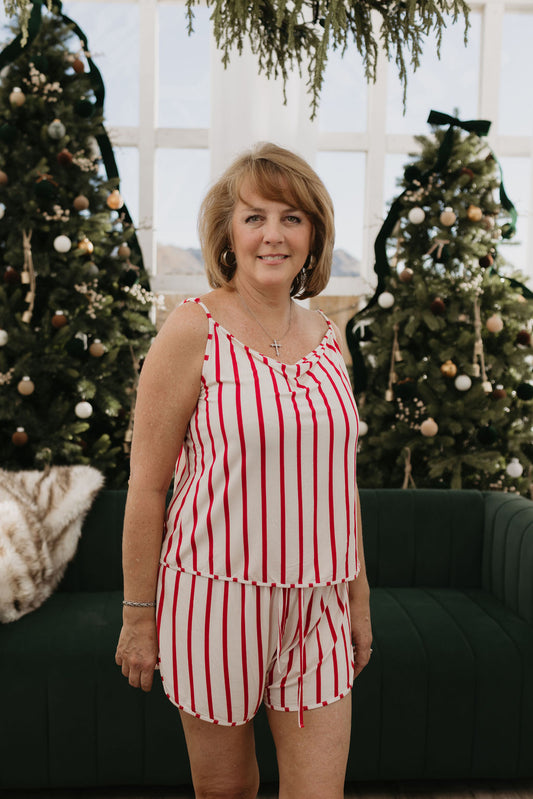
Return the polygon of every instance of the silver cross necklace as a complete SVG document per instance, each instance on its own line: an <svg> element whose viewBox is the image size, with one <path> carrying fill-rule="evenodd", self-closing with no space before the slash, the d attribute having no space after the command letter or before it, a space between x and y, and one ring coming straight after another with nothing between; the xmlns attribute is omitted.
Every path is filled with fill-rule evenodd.
<svg viewBox="0 0 533 799"><path fill-rule="evenodd" d="M279 339L273 337L271 333L269 333L256 316L248 306L238 291L236 291L243 306L257 323L272 342L269 346L274 349L276 353L276 357L279 357L281 347L282 347L281 341L288 333L291 326L293 302L290 298L289 321L287 329Z"/></svg>

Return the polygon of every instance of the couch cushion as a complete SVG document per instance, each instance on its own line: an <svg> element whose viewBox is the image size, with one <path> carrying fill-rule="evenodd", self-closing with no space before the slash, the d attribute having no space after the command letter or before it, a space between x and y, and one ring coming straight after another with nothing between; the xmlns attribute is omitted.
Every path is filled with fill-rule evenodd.
<svg viewBox="0 0 533 799"><path fill-rule="evenodd" d="M2 756L0 787L31 787L138 784L189 784L190 776L185 744L177 712L164 695L160 679L156 676L152 693L146 694L129 686L113 659L121 623L121 593L113 592L67 594L63 592L53 596L39 609L13 624L0 626L0 682L9 688L2 695L2 723L0 727L0 749Z"/></svg>
<svg viewBox="0 0 533 799"><path fill-rule="evenodd" d="M484 519L484 497L479 491L361 489L361 500L366 564L371 586L481 587L481 573Z"/></svg>
<svg viewBox="0 0 533 799"><path fill-rule="evenodd" d="M350 778L495 777L530 776L533 745L533 718L526 709L533 707L533 629L483 590L379 588L371 592L374 641L371 662L356 681L354 692L354 728L349 768Z"/></svg>

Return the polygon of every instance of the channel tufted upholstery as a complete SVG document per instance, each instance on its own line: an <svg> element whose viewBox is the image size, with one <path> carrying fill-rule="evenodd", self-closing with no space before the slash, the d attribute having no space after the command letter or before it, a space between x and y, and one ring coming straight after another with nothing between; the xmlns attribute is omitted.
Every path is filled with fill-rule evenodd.
<svg viewBox="0 0 533 799"><path fill-rule="evenodd" d="M374 638L372 661L355 683L352 742L347 779L533 777L533 502L510 494L444 490L361 490L366 559L371 591ZM41 608L11 624L0 626L0 787L13 788L106 785L180 785L191 781L178 714L164 696L158 680L149 696L130 688L113 661L121 618L121 530L126 492L102 491L87 518L79 548L58 591ZM256 721L257 747L263 782L276 780L274 749L262 712Z"/></svg>

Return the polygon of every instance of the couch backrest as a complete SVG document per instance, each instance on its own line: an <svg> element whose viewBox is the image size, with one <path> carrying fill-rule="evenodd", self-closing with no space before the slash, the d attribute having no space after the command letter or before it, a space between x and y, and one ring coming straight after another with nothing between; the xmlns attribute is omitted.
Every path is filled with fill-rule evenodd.
<svg viewBox="0 0 533 799"><path fill-rule="evenodd" d="M394 489L360 489L366 564L370 586L404 587L409 586L442 587L480 587L482 582L482 561L484 518L484 498L482 493L468 490Z"/></svg>
<svg viewBox="0 0 533 799"><path fill-rule="evenodd" d="M122 590L122 530L127 490L104 490L98 494L84 522L82 533L74 559L70 564L58 590L66 591L81 591L86 590L95 591Z"/></svg>
<svg viewBox="0 0 533 799"><path fill-rule="evenodd" d="M371 586L479 587L482 583L482 559L484 517L484 499L481 493L473 491L378 489L360 489L366 565ZM76 554L58 590L79 591L120 590L122 586L121 554L122 528L126 496L126 490L104 490L99 493L86 519Z"/></svg>

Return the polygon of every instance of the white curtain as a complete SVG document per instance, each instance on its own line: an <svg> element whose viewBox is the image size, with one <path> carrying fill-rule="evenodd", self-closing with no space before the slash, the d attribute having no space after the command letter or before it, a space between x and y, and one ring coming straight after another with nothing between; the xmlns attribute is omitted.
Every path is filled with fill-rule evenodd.
<svg viewBox="0 0 533 799"><path fill-rule="evenodd" d="M220 53L213 44L212 51L212 126L210 131L211 169L212 178L216 178L240 152L261 141L269 141L293 150L314 165L318 136L317 121L310 122L309 97L307 93L305 71L299 76L297 71L290 76L286 86L287 104L283 104L283 84L281 79L274 80L258 74L257 59L247 47L241 56L235 51L226 70L223 66Z"/></svg>

